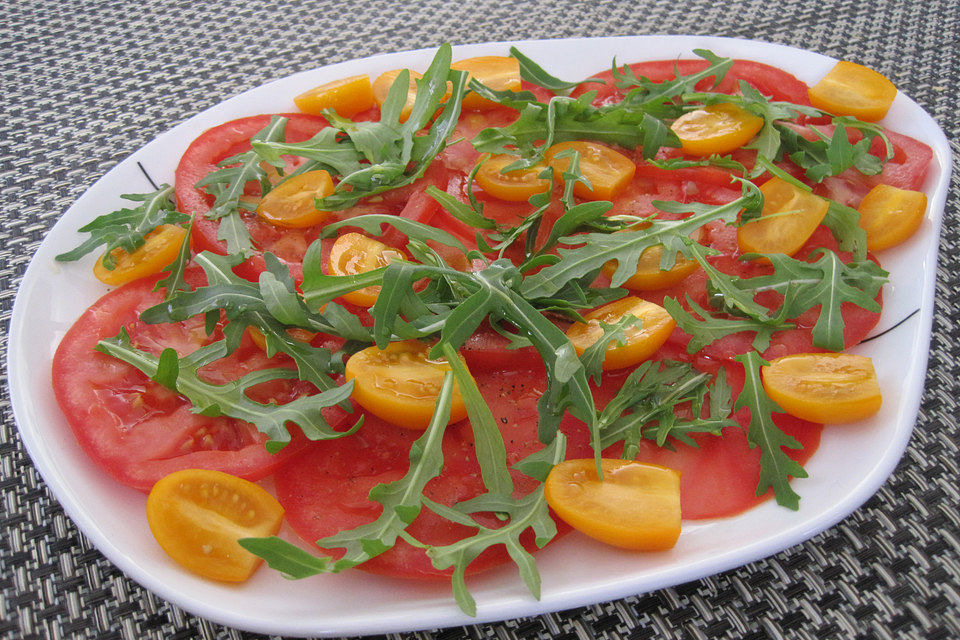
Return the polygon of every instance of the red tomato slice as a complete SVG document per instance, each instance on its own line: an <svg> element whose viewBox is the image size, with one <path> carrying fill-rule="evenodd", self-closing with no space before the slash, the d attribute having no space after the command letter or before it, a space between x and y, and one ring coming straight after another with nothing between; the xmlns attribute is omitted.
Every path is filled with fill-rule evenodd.
<svg viewBox="0 0 960 640"><path fill-rule="evenodd" d="M147 325L138 319L141 311L160 302L162 293L152 291L157 277L135 281L107 294L91 306L66 333L53 359L52 378L56 397L83 450L101 467L120 482L146 492L163 476L180 469L199 468L218 470L250 480L260 479L285 462L303 445L302 435L275 456L264 450L266 437L246 422L223 417L213 418L192 413L190 403L174 392L154 382L132 366L93 350L99 340L117 335L125 326L134 345L158 355L166 347L173 347L183 356L218 337L206 337L202 317L176 324ZM252 342L245 343L234 354L203 369L210 382L222 382L268 366L283 366L283 360L270 360ZM282 403L306 392L310 385L283 381L258 388L264 403L271 397Z"/></svg>
<svg viewBox="0 0 960 640"><path fill-rule="evenodd" d="M710 90L730 94L738 92L740 79L744 80L767 96L772 96L774 100L787 101L798 104L809 105L808 86L786 71L762 63L746 60L736 60L718 87L713 88L713 78L708 78L697 84L696 89L700 91ZM637 77L645 77L655 82L661 82L675 78L678 71L682 75L689 75L705 69L709 64L706 60L665 60L636 63L629 66ZM606 85L584 83L575 88L571 95L576 97L594 89L598 92L595 104L607 104L621 100L625 94L614 85L611 70L607 69L591 76L607 81Z"/></svg>
<svg viewBox="0 0 960 640"><path fill-rule="evenodd" d="M407 472L409 447L421 434L386 423L368 414L364 425L356 435L338 440L314 443L275 473L277 496L286 511L287 520L299 535L310 542L371 521L380 515L381 507L367 499L368 491L377 484L399 479ZM543 375L524 371L474 373L478 386L488 403L504 437L509 466L538 449L536 403L545 386ZM428 483L425 494L433 500L449 506L485 492L476 461L472 433L468 423L464 421L448 428L443 444L444 468L440 476ZM436 571L423 551L401 540L393 548L359 567L371 572L413 578L440 578L451 573ZM474 530L441 518L425 508L407 530L418 540L437 545L448 544L471 534ZM588 457L592 455L585 430L571 422L563 427L568 436L568 457ZM471 573L510 561L503 547L493 547L479 556L470 566ZM530 492L536 483L516 472L512 472L518 497ZM477 518L487 526L496 527L499 521L490 514L480 514ZM527 549L536 551L531 539Z"/></svg>
<svg viewBox="0 0 960 640"><path fill-rule="evenodd" d="M270 114L237 119L210 129L199 136L187 149L181 159L176 172L176 197L179 210L194 217L192 243L195 251L209 250L221 254L227 254L226 244L216 238L220 221L206 219L205 214L213 204L213 197L194 185L217 168L217 162L250 149L249 138L270 123ZM449 180L450 169L435 161L422 179L411 185L384 193L380 198L370 202L363 202L347 210L335 212L326 218L323 224L301 229L287 229L264 222L251 212L241 213L255 245L260 252L270 251L286 263L295 279L302 279L302 259L307 248L317 237L324 224L368 213L402 214L413 197L431 184L445 188ZM289 119L285 133L287 141L299 142L310 138L327 124L323 117L305 114L281 114ZM262 254L258 252L234 270L247 279L256 280L265 267ZM415 207L404 216L416 220L433 211L424 207ZM375 118L379 114L375 108L353 118L359 120ZM290 157L291 168L301 163L303 159ZM259 192L258 185L251 184L249 188L255 193ZM402 237L394 232L396 238Z"/></svg>

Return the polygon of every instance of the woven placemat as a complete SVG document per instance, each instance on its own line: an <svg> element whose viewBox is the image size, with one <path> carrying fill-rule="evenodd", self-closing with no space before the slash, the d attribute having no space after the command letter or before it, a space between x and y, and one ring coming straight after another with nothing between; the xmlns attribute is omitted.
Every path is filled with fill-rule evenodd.
<svg viewBox="0 0 960 640"><path fill-rule="evenodd" d="M864 63L883 72L934 116L950 137L956 154L960 128L956 92L960 77L960 3L950 0L883 2L792 0L606 2L356 1L207 3L149 0L118 2L23 0L5 5L0 22L0 74L3 90L0 129L0 355L6 363L6 329L19 279L47 229L76 198L115 163L188 116L269 79L317 66L383 52L452 43L579 36L684 33L750 38L786 44ZM841 523L799 546L725 574L622 600L528 619L402 635L411 638L563 638L740 638L745 639L916 638L948 640L960 637L960 500L958 496L958 398L960 394L960 239L958 235L960 192L955 178L947 205L927 387L915 435L894 475L873 498ZM12 417L4 368L0 446L0 636L7 638L259 638L193 617L129 580L81 536L43 483L22 446Z"/></svg>

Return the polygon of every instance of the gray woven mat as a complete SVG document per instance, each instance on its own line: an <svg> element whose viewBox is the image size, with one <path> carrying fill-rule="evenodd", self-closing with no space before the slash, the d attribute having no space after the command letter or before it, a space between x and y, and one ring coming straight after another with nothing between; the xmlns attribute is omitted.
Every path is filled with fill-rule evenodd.
<svg viewBox="0 0 960 640"><path fill-rule="evenodd" d="M76 198L116 162L191 114L266 80L311 67L367 55L439 44L574 36L685 33L743 37L787 44L865 63L881 71L935 116L957 148L960 65L960 3L950 0L923 2L791 1L752 0L714 5L706 1L501 3L472 0L412 2L275 2L252 0L240 3L46 1L7 2L0 17L0 72L3 110L0 125L0 322L6 327L20 276L47 229ZM721 575L625 600L528 619L412 634L410 638L805 638L960 638L960 512L958 494L958 398L960 394L960 243L958 222L960 195L955 178L946 212L930 370L919 423L903 461L878 494L840 524L800 546ZM199 620L149 593L125 577L83 538L45 487L21 445L11 413L4 370L0 448L0 637L14 638L251 638L255 636ZM8 337L0 333L3 362Z"/></svg>

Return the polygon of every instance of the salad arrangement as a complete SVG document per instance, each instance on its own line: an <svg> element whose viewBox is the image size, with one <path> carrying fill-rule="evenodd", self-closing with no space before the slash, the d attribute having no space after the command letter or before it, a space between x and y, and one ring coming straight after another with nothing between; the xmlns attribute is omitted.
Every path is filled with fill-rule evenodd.
<svg viewBox="0 0 960 640"><path fill-rule="evenodd" d="M161 505L188 503L223 517L224 507L203 492L204 481L230 496L250 497L228 480L157 481L183 469L213 469L252 479L275 473L278 497L293 528L331 554L318 557L277 538L244 539L243 545L294 577L354 567L418 577L452 574L458 603L469 612L475 607L463 580L466 573L512 558L534 594L539 583L531 552L559 533L550 508L566 523L607 542L652 550L671 546L681 520L736 514L769 493L790 509L800 504L788 481L817 447L821 422L855 420L876 410L879 396L867 365L852 356L813 356L813 352L837 352L861 340L876 322L884 272L868 253L907 238L924 214L921 186L931 153L924 145L852 116L876 119L877 111L843 116L848 101L826 102L785 73L761 65L698 52L702 59L618 66L583 84L553 79L519 51L465 74L444 46L416 84L401 70L382 95L356 78L302 97L308 114L246 118L206 131L183 155L175 186L132 198L135 206L87 225L92 238L64 260L106 246L97 271L107 279L152 263L167 275L128 283L94 305L65 337L53 366L57 395L83 447L119 480L143 490L170 485L184 492L147 510L162 523L174 519ZM265 529L228 527L233 539L275 532L273 520ZM639 503L637 514L615 515L618 505ZM582 496L596 492L601 511L591 511ZM857 393L839 403L836 394L850 387Z"/></svg>

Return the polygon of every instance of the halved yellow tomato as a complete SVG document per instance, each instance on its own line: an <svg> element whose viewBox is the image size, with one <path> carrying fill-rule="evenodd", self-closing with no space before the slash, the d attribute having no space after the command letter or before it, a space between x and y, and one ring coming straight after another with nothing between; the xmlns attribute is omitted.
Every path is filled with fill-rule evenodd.
<svg viewBox="0 0 960 640"><path fill-rule="evenodd" d="M470 78L475 78L489 88L500 91L519 91L522 85L518 60L512 57L492 56L482 56L453 62L450 66L455 70L467 71ZM483 109L500 108L499 104L481 97L473 92L467 92L462 101L463 109Z"/></svg>
<svg viewBox="0 0 960 640"><path fill-rule="evenodd" d="M418 340L392 342L383 350L373 346L353 354L347 361L345 369L345 379L354 381L352 398L365 409L392 424L411 429L423 430L429 426L446 372L451 370L446 359L430 359L428 355L431 346ZM449 424L466 418L466 409L458 387L455 383Z"/></svg>
<svg viewBox="0 0 960 640"><path fill-rule="evenodd" d="M260 349L266 353L267 347L266 338L263 333L256 327L252 325L247 327L247 331L253 343ZM312 341L316 334L308 330L296 327L292 327L286 330L292 338L301 342L308 343Z"/></svg>
<svg viewBox="0 0 960 640"><path fill-rule="evenodd" d="M321 115L324 109L333 109L339 115L346 118L352 117L356 114L371 108L374 104L374 96L370 80L367 75L358 75L330 82L319 86L302 93L294 98L295 104L300 111L310 114Z"/></svg>
<svg viewBox="0 0 960 640"><path fill-rule="evenodd" d="M603 330L599 323L612 324L627 316L633 316L640 319L641 327L631 327L625 330L626 343L622 345L614 341L608 345L602 366L604 370L621 368L634 365L645 360L655 353L669 337L675 326L675 321L664 308L654 303L636 297L630 296L602 306L584 315L585 323L575 323L565 332L579 356L603 336Z"/></svg>
<svg viewBox="0 0 960 640"><path fill-rule="evenodd" d="M866 232L868 249L875 251L885 249L904 242L917 231L923 219L927 205L927 196L922 192L900 189L883 183L872 188L863 199L858 207L860 214L859 224Z"/></svg>
<svg viewBox="0 0 960 640"><path fill-rule="evenodd" d="M395 260L401 260L405 258L401 252L373 239L359 233L351 232L338 237L332 246L328 261L329 274L338 276L355 275L371 271L386 266ZM343 294L342 299L359 306L370 307L374 305L381 289L380 285L373 285Z"/></svg>
<svg viewBox="0 0 960 640"><path fill-rule="evenodd" d="M893 83L881 74L867 67L848 61L840 61L815 85L808 92L811 104L817 108L838 115L854 116L862 120L873 122L880 120L885 116L897 94L897 88Z"/></svg>
<svg viewBox="0 0 960 640"><path fill-rule="evenodd" d="M148 496L146 508L148 524L159 545L172 559L187 569L204 577L220 581L239 582L248 579L260 565L261 559L241 547L237 541L242 538L274 535L279 530L284 511L276 499L260 486L235 476L218 471L198 469L185 469L167 475L155 484Z"/></svg>
<svg viewBox="0 0 960 640"><path fill-rule="evenodd" d="M764 119L732 103L718 103L685 113L674 121L671 128L680 140L683 151L689 155L702 156L727 153L739 148L749 142L763 127Z"/></svg>
<svg viewBox="0 0 960 640"><path fill-rule="evenodd" d="M598 478L594 459L572 459L560 463L551 470L544 485L545 497L552 510L570 526L590 537L617 547L641 551L658 551L670 549L675 545L681 531L680 472L665 467L628 460L601 459L602 481Z"/></svg>
<svg viewBox="0 0 960 640"><path fill-rule="evenodd" d="M387 97L389 91L400 73L403 69L396 69L381 74L373 83L372 88L375 102L378 106L382 107ZM409 117L416 99L417 89L416 80L423 77L421 73L409 69L409 86L405 103L401 111L399 118L399 122L405 122ZM450 84L448 81L448 87L447 92L441 102L445 102L450 97Z"/></svg>
<svg viewBox="0 0 960 640"><path fill-rule="evenodd" d="M881 407L882 397L872 360L864 356L842 353L804 353L786 356L772 360L768 366L762 367L762 380L765 391L785 412L796 417L818 423L831 424L857 421L875 414Z"/></svg>
<svg viewBox="0 0 960 640"><path fill-rule="evenodd" d="M107 285L116 286L151 275L159 273L166 267L174 262L182 246L186 233L185 228L175 225L162 225L145 236L145 243L131 254L121 249L116 249L111 253L116 266L112 269L107 269L103 263L106 253L94 264L93 271L96 278Z"/></svg>
<svg viewBox="0 0 960 640"><path fill-rule="evenodd" d="M540 163L528 168L502 173L503 168L517 161L520 157L507 154L493 155L482 162L475 178L480 187L488 194L501 200L521 202L528 200L533 195L544 192L550 188L549 180L538 177L546 167L545 163Z"/></svg>
<svg viewBox="0 0 960 640"><path fill-rule="evenodd" d="M586 141L570 141L552 145L545 154L545 160L553 169L556 179L560 180L563 172L568 168L570 161L567 157L557 158L557 155L566 150L574 150L580 154L579 167L584 176L591 182L591 188L579 182L574 185L574 194L588 200L610 200L621 194L630 183L636 171L636 166L630 158L609 147L598 143Z"/></svg>
<svg viewBox="0 0 960 640"><path fill-rule="evenodd" d="M680 252L676 253L674 265L669 269L661 269L663 250L663 245L655 245L644 250L640 256L635 274L625 281L622 286L637 291L647 291L664 289L673 286L697 270L700 266L697 261L687 258ZM613 276L618 266L616 261L610 261L603 266L603 273L609 277ZM703 228L699 228L689 236L696 241L700 240Z"/></svg>
<svg viewBox="0 0 960 640"><path fill-rule="evenodd" d="M325 220L329 212L316 209L315 199L326 197L334 192L333 182L328 172L324 170L313 170L294 176L280 183L260 199L256 212L261 219L276 226L287 228L304 228L319 224Z"/></svg>
<svg viewBox="0 0 960 640"><path fill-rule="evenodd" d="M739 227L737 233L738 245L743 253L780 253L790 256L800 249L813 233L825 217L829 204L827 200L801 189L775 176L759 187L764 196L764 205L760 218L753 220Z"/></svg>

